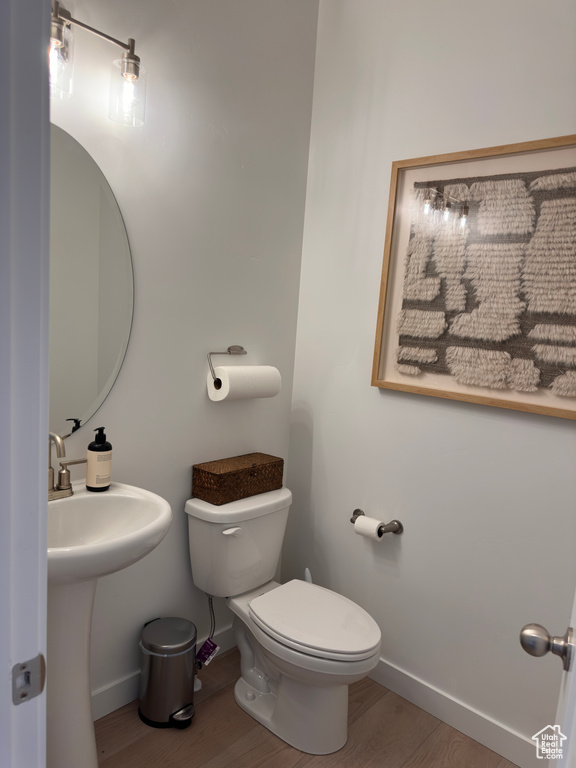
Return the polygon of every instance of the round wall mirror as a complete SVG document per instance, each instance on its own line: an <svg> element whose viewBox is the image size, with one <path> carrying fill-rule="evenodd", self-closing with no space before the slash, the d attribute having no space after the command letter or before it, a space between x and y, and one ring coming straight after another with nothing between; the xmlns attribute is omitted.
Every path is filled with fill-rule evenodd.
<svg viewBox="0 0 576 768"><path fill-rule="evenodd" d="M51 126L50 302L50 415L49 419L50 431L63 435L69 433L75 424L68 419L78 419L82 425L96 412L112 388L125 356L132 323L134 286L132 262L127 234L119 207L106 178L88 152L71 136L55 125Z"/></svg>

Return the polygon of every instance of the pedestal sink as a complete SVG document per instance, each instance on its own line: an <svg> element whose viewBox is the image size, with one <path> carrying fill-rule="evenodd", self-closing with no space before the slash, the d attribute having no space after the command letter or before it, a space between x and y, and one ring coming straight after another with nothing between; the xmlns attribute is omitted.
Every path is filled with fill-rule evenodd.
<svg viewBox="0 0 576 768"><path fill-rule="evenodd" d="M48 630L47 653L47 768L97 768L97 757L91 707L91 691L89 675L90 638L93 602L98 578L129 566L147 555L161 542L168 530L172 519L171 507L164 499L148 491L120 483L112 483L108 491L97 493L87 491L83 483L73 484L74 495L48 503Z"/></svg>

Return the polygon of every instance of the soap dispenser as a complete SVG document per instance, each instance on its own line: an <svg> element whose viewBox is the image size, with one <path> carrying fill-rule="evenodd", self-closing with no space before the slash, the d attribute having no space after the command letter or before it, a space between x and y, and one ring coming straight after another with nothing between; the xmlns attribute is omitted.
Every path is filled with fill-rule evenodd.
<svg viewBox="0 0 576 768"><path fill-rule="evenodd" d="M97 433L95 439L88 445L87 453L86 486L87 490L96 492L105 491L110 487L111 471L112 445L106 439L106 435L104 431L104 426L93 430Z"/></svg>

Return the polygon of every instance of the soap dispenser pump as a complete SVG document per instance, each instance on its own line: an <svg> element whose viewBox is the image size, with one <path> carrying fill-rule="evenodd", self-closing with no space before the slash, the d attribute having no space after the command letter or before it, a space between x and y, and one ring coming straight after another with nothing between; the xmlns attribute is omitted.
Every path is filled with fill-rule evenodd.
<svg viewBox="0 0 576 768"><path fill-rule="evenodd" d="M95 492L106 491L110 487L111 471L112 445L107 441L103 426L94 430L97 433L95 439L88 445L87 453L86 486L87 490Z"/></svg>

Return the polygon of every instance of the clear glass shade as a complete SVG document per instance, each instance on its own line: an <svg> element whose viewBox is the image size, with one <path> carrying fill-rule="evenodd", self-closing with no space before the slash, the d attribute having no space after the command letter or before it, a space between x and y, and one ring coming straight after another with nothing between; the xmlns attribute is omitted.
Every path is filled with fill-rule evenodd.
<svg viewBox="0 0 576 768"><path fill-rule="evenodd" d="M147 74L145 69L140 66L138 57L133 54L133 40L132 47L121 59L113 60L110 87L109 115L110 119L123 125L138 127L144 125L146 102L146 86ZM63 100L71 99L73 90L73 57L74 39L72 31L61 19L53 18L49 54L49 73L51 97Z"/></svg>
<svg viewBox="0 0 576 768"><path fill-rule="evenodd" d="M73 59L74 37L71 28L65 26L58 30L52 30L60 32L51 37L49 53L49 71L50 91L51 97L66 100L71 98L73 85Z"/></svg>
<svg viewBox="0 0 576 768"><path fill-rule="evenodd" d="M138 127L144 125L146 102L146 71L143 67L139 67L139 77L125 76L123 73L126 67L124 59L115 59L112 64L110 91L109 116L111 120L127 126Z"/></svg>

